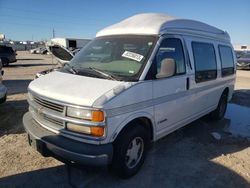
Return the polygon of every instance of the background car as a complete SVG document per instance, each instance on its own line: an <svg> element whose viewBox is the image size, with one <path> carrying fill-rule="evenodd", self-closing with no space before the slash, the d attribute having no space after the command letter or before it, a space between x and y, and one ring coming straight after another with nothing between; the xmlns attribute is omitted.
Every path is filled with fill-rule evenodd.
<svg viewBox="0 0 250 188"><path fill-rule="evenodd" d="M47 54L48 50L44 47L37 47L39 48L32 49L31 48L30 53L35 54Z"/></svg>
<svg viewBox="0 0 250 188"><path fill-rule="evenodd" d="M11 47L0 45L0 58L2 62L3 66L8 66L10 62L11 63L16 62L16 52L11 48L13 47Z"/></svg>
<svg viewBox="0 0 250 188"><path fill-rule="evenodd" d="M2 69L2 63L0 58L0 104L6 101L7 95L7 89L2 83L2 78L4 71Z"/></svg>
<svg viewBox="0 0 250 188"><path fill-rule="evenodd" d="M250 53L246 53L242 55L241 54L240 58L237 59L237 69L250 69Z"/></svg>

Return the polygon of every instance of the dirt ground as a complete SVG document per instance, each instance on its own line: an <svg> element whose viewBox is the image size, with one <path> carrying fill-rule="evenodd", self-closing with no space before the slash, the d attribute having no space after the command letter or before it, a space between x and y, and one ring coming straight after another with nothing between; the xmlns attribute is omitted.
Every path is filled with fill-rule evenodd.
<svg viewBox="0 0 250 188"><path fill-rule="evenodd" d="M26 52L18 52L18 61L5 68L4 83L8 88L8 95L7 102L0 106L0 187L114 187L201 187L250 187L250 94L250 71L237 71L237 77L234 97L229 105L224 119L219 122L212 122L205 117L196 121L158 141L151 149L143 167L137 175L127 180L122 180L109 173L105 167L101 168L85 167L78 168L67 166L60 162L52 158L44 158L28 145L26 135L22 126L22 116L29 109L26 101L28 84L34 77L35 73L49 68L53 67L55 62L50 55L37 55Z"/></svg>

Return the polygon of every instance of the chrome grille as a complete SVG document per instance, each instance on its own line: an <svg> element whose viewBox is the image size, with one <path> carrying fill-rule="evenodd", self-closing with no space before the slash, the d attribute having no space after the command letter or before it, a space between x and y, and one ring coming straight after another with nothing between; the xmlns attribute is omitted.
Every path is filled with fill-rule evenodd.
<svg viewBox="0 0 250 188"><path fill-rule="evenodd" d="M46 116L48 115L43 115L43 118L47 121L60 126L63 127L64 123L62 120L53 119L53 118Z"/></svg>
<svg viewBox="0 0 250 188"><path fill-rule="evenodd" d="M35 102L41 106L49 109L52 110L59 112L61 112L61 114L64 110L64 106L59 104L57 104L53 102L51 102L47 100L42 99L36 96L33 96L34 102Z"/></svg>
<svg viewBox="0 0 250 188"><path fill-rule="evenodd" d="M50 128L57 130L63 129L64 128L64 124L63 120L56 119L46 115L47 114L39 114L31 108L30 109L30 110L33 114L33 118L44 125Z"/></svg>

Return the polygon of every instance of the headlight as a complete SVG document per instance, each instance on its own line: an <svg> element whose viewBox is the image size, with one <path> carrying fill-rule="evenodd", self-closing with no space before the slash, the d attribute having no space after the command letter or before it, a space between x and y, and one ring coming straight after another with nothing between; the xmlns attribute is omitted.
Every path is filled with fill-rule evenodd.
<svg viewBox="0 0 250 188"><path fill-rule="evenodd" d="M86 127L88 126L79 125L71 123L67 123L67 129L71 131L80 133L87 134L94 136L101 137L103 136L105 132L105 128L100 126Z"/></svg>
<svg viewBox="0 0 250 188"><path fill-rule="evenodd" d="M80 133L89 134L91 133L90 127L79 125L71 123L67 123L67 129L71 131Z"/></svg>
<svg viewBox="0 0 250 188"><path fill-rule="evenodd" d="M91 120L92 116L92 112L89 110L78 108L68 107L67 110L67 116L72 117L78 118L81 119L86 119Z"/></svg>
<svg viewBox="0 0 250 188"><path fill-rule="evenodd" d="M67 110L67 116L76 118L81 119L89 120L92 121L96 122L100 122L104 121L104 113L103 111L95 110L91 110L79 108L72 107L68 107Z"/></svg>

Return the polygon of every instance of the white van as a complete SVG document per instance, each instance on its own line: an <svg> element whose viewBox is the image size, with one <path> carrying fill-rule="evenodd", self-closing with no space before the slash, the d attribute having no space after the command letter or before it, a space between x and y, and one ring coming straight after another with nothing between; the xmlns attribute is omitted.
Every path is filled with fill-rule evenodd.
<svg viewBox="0 0 250 188"><path fill-rule="evenodd" d="M23 120L24 126L28 134L29 142L33 146L45 156L52 156L72 162L90 165L108 165L121 177L126 178L135 174L143 164L149 144L209 113L213 119L222 119L227 108L227 102L231 99L234 88L235 78L235 57L229 35L225 32L216 28L197 21L182 19L177 19L168 16L156 14L139 14L104 29L97 33L96 38L84 48L67 64L61 70L50 73L30 83L28 91L29 112L25 114Z"/></svg>
<svg viewBox="0 0 250 188"><path fill-rule="evenodd" d="M2 83L2 78L4 71L2 69L3 65L1 59L0 60L0 104L5 102L6 101L7 93L7 89Z"/></svg>

